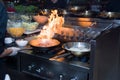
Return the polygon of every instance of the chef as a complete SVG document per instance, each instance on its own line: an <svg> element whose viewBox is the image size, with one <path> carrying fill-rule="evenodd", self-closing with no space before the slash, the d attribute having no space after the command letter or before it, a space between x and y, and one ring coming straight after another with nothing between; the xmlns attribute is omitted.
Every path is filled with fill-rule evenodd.
<svg viewBox="0 0 120 80"><path fill-rule="evenodd" d="M0 80L6 80L6 78L5 77L7 77L7 80L10 80L10 78L8 79L8 75L6 69L5 69L4 59L3 58L10 55L13 54L13 49L10 48L4 49L4 39L5 39L6 27L7 27L7 19L9 18L7 17L7 12L6 9L3 3L3 1L2 0L0 0ZM14 51L15 54L17 50L16 51ZM7 74L7 75L6 74ZM5 75L6 75L6 76Z"/></svg>

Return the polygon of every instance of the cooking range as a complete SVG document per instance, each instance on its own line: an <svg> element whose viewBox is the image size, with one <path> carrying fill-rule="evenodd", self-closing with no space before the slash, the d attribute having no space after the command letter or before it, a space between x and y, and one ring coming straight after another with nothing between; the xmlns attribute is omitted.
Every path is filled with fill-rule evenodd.
<svg viewBox="0 0 120 80"><path fill-rule="evenodd" d="M67 52L63 49L59 47L58 47L56 48L55 48L51 50L46 51L42 51L36 50L38 51L30 50L26 50L25 52L25 50L20 53L21 57L20 55L20 60L22 65L20 66L20 70L26 73L28 73L44 79L51 80L87 80L88 76L89 64L88 59L90 58L86 55L87 56L78 57L78 58L68 52Z"/></svg>
<svg viewBox="0 0 120 80"><path fill-rule="evenodd" d="M111 69L113 64L116 64L116 60L118 63L119 58L116 56L112 54L115 52L118 54L120 53L115 51L118 50L119 50L118 48L114 48L114 51L113 48L108 44L111 44L116 47L117 43L115 43L119 37L118 38L120 30L120 29L113 25L111 26L112 25L106 26L106 25L102 27L102 29L100 28L94 29L98 31L102 31L102 32L97 38L93 37L89 39L89 43L91 44L91 51L84 55L80 56L79 57L74 55L62 48L62 44L54 48L53 48L46 50L36 49L24 50L20 51L18 55L19 55L18 62L19 60L19 71L37 77L41 79L50 80L109 80L110 78L104 76L108 76L110 77L111 72L115 74L117 73L113 70L112 72L110 68L107 67L111 66ZM110 70L109 74L105 74L104 71L108 71ZM119 79L115 77L118 75L116 75L111 76L113 77L117 80ZM108 52L109 54L109 60L106 59L107 56L108 58ZM119 69L115 67L114 68L114 69L119 71ZM111 58L114 58L114 60L111 60ZM109 64L109 66L107 65L104 64ZM87 35L89 36L89 32ZM104 58L103 56L104 53ZM102 65L103 67L100 66ZM110 40L109 38L110 36ZM114 41L113 39L114 37ZM111 64L112 62L112 66Z"/></svg>

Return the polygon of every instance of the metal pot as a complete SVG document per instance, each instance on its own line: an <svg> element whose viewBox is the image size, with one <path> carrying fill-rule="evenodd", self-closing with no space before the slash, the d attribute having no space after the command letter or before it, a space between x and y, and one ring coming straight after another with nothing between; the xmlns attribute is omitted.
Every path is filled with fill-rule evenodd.
<svg viewBox="0 0 120 80"><path fill-rule="evenodd" d="M83 16L88 17L97 16L98 14L98 12L91 11L89 10L85 10L82 14Z"/></svg>
<svg viewBox="0 0 120 80"><path fill-rule="evenodd" d="M40 15L44 15L47 16L51 14L51 10L49 9L40 9L39 13Z"/></svg>
<svg viewBox="0 0 120 80"><path fill-rule="evenodd" d="M73 55L78 56L79 56L89 53L91 49L91 45L89 43L83 42L66 42L68 43L64 43L62 46L62 48L63 48L68 51L70 51Z"/></svg>
<svg viewBox="0 0 120 80"><path fill-rule="evenodd" d="M41 39L37 38L37 39L30 40L29 43L31 46L32 47L34 48L32 49L38 50L36 49L41 50L49 50L58 46L60 43L58 40L54 39Z"/></svg>
<svg viewBox="0 0 120 80"><path fill-rule="evenodd" d="M56 9L41 9L39 12L40 15L42 15L48 16L52 13L50 12ZM68 11L64 9L57 9L58 13L56 14L61 15L67 15L68 13Z"/></svg>
<svg viewBox="0 0 120 80"><path fill-rule="evenodd" d="M100 15L100 17L105 18L120 18L120 13L116 12L101 12Z"/></svg>
<svg viewBox="0 0 120 80"><path fill-rule="evenodd" d="M68 11L75 13L78 12L83 11L87 8L84 6L69 6L68 9Z"/></svg>
<svg viewBox="0 0 120 80"><path fill-rule="evenodd" d="M75 13L72 14L76 16L89 17L93 17L94 15L94 17L98 15L98 12L90 11L91 10L86 10L81 12Z"/></svg>
<svg viewBox="0 0 120 80"><path fill-rule="evenodd" d="M67 10L63 9L59 9L58 12L59 15L69 15L70 14Z"/></svg>

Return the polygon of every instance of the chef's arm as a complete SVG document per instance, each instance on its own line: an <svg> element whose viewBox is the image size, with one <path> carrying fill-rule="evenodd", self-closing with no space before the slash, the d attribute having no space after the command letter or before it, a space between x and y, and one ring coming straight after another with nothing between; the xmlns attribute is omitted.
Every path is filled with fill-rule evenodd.
<svg viewBox="0 0 120 80"><path fill-rule="evenodd" d="M7 56L11 54L12 53L12 49L6 49L0 54L0 58L6 57Z"/></svg>

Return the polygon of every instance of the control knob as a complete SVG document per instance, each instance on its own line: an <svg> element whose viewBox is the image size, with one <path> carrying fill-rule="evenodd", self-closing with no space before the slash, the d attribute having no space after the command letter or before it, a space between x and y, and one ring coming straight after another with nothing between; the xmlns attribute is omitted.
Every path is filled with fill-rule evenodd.
<svg viewBox="0 0 120 80"><path fill-rule="evenodd" d="M32 70L35 66L36 65L32 64L28 66L28 70Z"/></svg>
<svg viewBox="0 0 120 80"><path fill-rule="evenodd" d="M74 77L69 80L78 80L78 77Z"/></svg>
<svg viewBox="0 0 120 80"><path fill-rule="evenodd" d="M59 80L63 80L63 75L61 73L59 76Z"/></svg>
<svg viewBox="0 0 120 80"><path fill-rule="evenodd" d="M36 68L36 72L40 73L43 69L44 71L44 69L45 68L41 67L37 69Z"/></svg>

